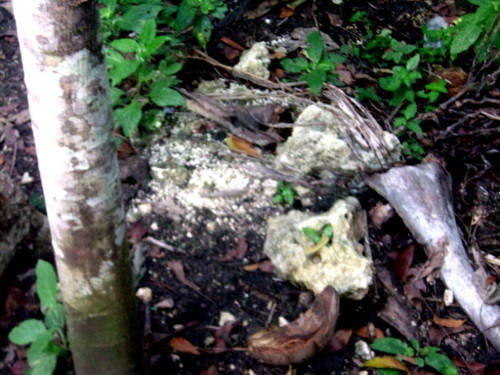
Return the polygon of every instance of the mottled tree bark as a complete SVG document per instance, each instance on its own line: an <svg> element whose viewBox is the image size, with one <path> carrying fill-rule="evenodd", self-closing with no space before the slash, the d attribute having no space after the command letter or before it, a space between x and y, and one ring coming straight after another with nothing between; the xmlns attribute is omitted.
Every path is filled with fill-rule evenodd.
<svg viewBox="0 0 500 375"><path fill-rule="evenodd" d="M13 0L38 158L63 300L67 314L68 336L77 375L142 374L142 362L135 328L134 303L131 268L125 236L125 220L118 175L118 166L114 145L112 113L108 95L108 79L104 58L96 0Z"/></svg>

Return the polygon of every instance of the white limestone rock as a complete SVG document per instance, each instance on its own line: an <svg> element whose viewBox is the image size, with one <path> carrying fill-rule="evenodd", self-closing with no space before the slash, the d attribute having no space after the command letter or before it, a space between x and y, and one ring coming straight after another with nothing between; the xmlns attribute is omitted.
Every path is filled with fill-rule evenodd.
<svg viewBox="0 0 500 375"><path fill-rule="evenodd" d="M238 71L251 74L267 80L270 76L270 72L268 69L271 60L270 55L265 42L258 42L253 45L249 50L243 52L238 64L234 66L234 70Z"/></svg>
<svg viewBox="0 0 500 375"><path fill-rule="evenodd" d="M313 215L298 211L290 211L287 215L275 217L268 219L267 237L264 246L264 252L270 258L279 276L291 281L304 285L315 293L319 293L328 285L333 286L341 296L358 300L363 298L366 294L372 281L373 271L373 265L371 260L363 256L364 248L363 242L367 233L366 220L366 215L357 199L352 196L335 203L328 212ZM320 231L326 224L331 224L333 228L333 240L313 255L306 255L305 249L312 247L312 242L303 232L303 228L307 227Z"/></svg>
<svg viewBox="0 0 500 375"><path fill-rule="evenodd" d="M295 122L296 126L293 129L292 135L282 144L278 146L277 157L280 162L293 166L306 174L310 174L317 171L323 179L332 179L335 175L342 174L352 175L360 173L368 168L375 170L388 167L401 159L401 146L396 136L384 131L382 137L385 142L388 154L386 159L380 159L380 153L376 154L374 150L361 148L357 142L349 142L342 131L343 122L346 120L341 118L342 113L336 114L334 112L325 110L315 105L309 105L300 115Z"/></svg>

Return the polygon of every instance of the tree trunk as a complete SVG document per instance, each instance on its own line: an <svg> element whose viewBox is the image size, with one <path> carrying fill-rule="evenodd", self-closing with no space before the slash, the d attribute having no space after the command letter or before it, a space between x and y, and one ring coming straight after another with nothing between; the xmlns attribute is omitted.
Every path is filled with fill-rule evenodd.
<svg viewBox="0 0 500 375"><path fill-rule="evenodd" d="M118 166L114 144L112 113L108 95L109 84L105 63L96 0L13 0L34 134L60 284L61 292L67 315L68 336L77 375L142 374L142 361L135 326L134 299L130 261L125 236L126 225L118 175Z"/></svg>

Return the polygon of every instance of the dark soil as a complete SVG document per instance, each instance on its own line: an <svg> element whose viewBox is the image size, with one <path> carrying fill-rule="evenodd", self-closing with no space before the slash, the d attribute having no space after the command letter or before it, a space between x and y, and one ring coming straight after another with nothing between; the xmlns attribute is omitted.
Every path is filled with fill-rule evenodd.
<svg viewBox="0 0 500 375"><path fill-rule="evenodd" d="M355 353L355 343L361 338L355 333L345 345L330 345L312 359L288 372L288 368L259 363L237 348L244 348L249 335L282 317L292 322L310 306L313 296L299 286L278 279L270 272L244 270L243 266L264 261L263 248L265 219L273 210L260 212L261 217L215 217L210 210L197 211L198 225L187 228L183 223L161 215L152 215L149 222L140 223L147 229L154 221L161 230L154 235L167 239L174 251L151 246L146 259L147 271L139 286L153 289L153 304L172 298L173 308L155 308L150 311L140 301L141 324L153 374L257 374L261 375L308 374L352 374L361 372L362 361ZM485 254L500 257L500 191L498 121L481 115L480 110L495 109L498 119L498 86L488 91L497 97L466 96L467 103L458 109L449 108L439 113L437 120L426 124L424 142L427 152L444 165L452 177L456 213L466 247L474 246ZM361 38L361 31L347 27L350 17L358 10L366 11L378 30L385 27L392 29L395 37L409 42L421 39L420 26L430 15L455 16L457 11L450 3L386 0L371 3L355 0L346 0L344 5L335 7L330 0L307 2L297 9L295 15L285 20L279 18L280 6L274 6L269 13L254 20L244 20L243 12L256 6L253 1L235 1L228 17L214 30L208 54L225 64L230 64L223 52L221 37L228 37L248 49L255 41L269 40L288 33L296 27L311 27L318 25L340 45ZM34 198L41 192L40 181L29 119L16 121L12 116L28 109L13 16L0 6L0 125L4 123L4 138L0 133L0 167L20 183L26 171L34 180L21 186ZM444 287L439 278L433 283L425 284L420 301L405 300L407 309L415 314L412 328L421 343L437 345L448 357L465 364L460 370L460 374L500 374L500 354L489 345L478 330L469 324L458 328L446 328L433 323L433 316L466 319L466 314L455 304L446 308L441 301ZM342 300L337 329L354 331L372 324L387 336L405 338L380 315L387 302L387 285L380 280L388 275L400 294L404 292L394 276L394 259L409 246L415 245L414 267L426 261L422 250L414 241L399 218L393 218L380 229L370 227L370 240L376 266L377 282L368 296L361 301ZM0 286L0 364L0 374L19 374L21 351L15 351L6 338L8 332L21 321L30 317L39 317L39 307L35 298L33 269L36 259L21 249L3 277ZM200 348L213 348L214 336L221 334L219 323L221 312L229 312L237 319L222 341L227 349L221 353L201 349L201 355L175 352L168 343L173 337L182 337ZM181 75L187 87L200 80L217 78L226 73L198 61L189 61ZM147 191L147 180L129 179L123 182L127 201ZM206 223L217 220L237 220L241 228L240 234L222 229L208 230ZM365 210L369 210L382 200L375 192L367 191L358 196ZM166 264L170 261L180 261L191 285L179 280ZM243 257L226 259L228 252L237 248L239 242L246 242L249 247ZM374 115L382 124L391 108L375 108ZM499 266L490 265L488 271L495 280L500 277ZM343 25L332 26L328 14L338 14ZM361 73L372 74L369 68L354 62ZM455 125L464 114L478 113L460 124ZM327 199L314 210L323 210L331 201ZM454 125L452 131L445 130Z"/></svg>

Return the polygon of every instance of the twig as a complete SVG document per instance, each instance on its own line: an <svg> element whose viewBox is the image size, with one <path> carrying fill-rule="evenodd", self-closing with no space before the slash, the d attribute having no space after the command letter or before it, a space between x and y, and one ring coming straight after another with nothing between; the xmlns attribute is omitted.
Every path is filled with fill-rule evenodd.
<svg viewBox="0 0 500 375"><path fill-rule="evenodd" d="M175 248L172 246L165 243L150 236L148 236L144 238L145 241L164 249L168 251L176 252L179 253L186 254L186 252L182 250Z"/></svg>

